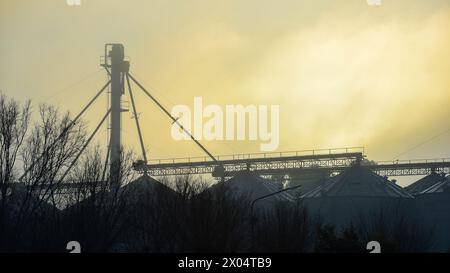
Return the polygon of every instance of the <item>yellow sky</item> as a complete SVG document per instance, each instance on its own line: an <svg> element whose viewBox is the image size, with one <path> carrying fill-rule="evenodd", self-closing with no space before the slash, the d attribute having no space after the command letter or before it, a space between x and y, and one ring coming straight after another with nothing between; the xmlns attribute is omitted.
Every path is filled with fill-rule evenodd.
<svg viewBox="0 0 450 273"><path fill-rule="evenodd" d="M227 1L173 0L83 0L81 7L70 7L62 0L1 0L0 5L0 90L18 99L32 98L35 103L48 101L76 113L101 86L105 79L104 73L99 71L99 58L106 42L122 42L131 61L131 70L143 84L157 89L154 94L169 109L176 104L192 105L194 96L203 96L204 104L280 104L280 151L353 146L365 146L369 158L379 160L389 160L412 147L449 128L450 107L450 1L384 0L380 7L369 7L364 0L305 1L231 0ZM175 142L170 135L170 122L144 96L136 94L141 115L144 137L151 159L204 155L192 142ZM406 154L401 158L423 158L450 157L450 132ZM259 151L259 142L231 141L205 142L213 154L251 153ZM124 114L124 142L138 149L134 121ZM106 106L106 95L87 116L92 129ZM89 75L93 75L81 83L72 85ZM97 140L105 142L105 133Z"/></svg>

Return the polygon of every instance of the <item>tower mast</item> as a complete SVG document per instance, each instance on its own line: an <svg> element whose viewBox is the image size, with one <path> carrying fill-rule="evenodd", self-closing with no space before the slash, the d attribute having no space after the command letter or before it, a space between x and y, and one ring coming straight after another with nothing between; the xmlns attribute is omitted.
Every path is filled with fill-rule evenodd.
<svg viewBox="0 0 450 273"><path fill-rule="evenodd" d="M122 146L121 143L121 128L122 124L121 113L124 111L121 106L121 99L124 92L124 79L129 70L129 62L124 60L125 57L124 52L124 46L121 44L105 44L105 62L104 66L110 68L111 85L110 104L111 109L110 132L110 152L109 156L110 168L110 179L111 187L115 187L120 186L121 182L120 173L121 164L120 163Z"/></svg>

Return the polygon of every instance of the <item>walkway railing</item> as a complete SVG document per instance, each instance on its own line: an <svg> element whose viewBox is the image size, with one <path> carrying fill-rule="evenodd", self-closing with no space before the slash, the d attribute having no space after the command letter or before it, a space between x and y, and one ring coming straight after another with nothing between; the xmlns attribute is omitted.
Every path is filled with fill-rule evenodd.
<svg viewBox="0 0 450 273"><path fill-rule="evenodd" d="M237 154L227 155L220 155L216 156L217 160L222 161L234 160L257 159L261 159L265 158L269 159L273 158L273 159L289 157L311 156L326 155L346 154L355 153L360 153L364 156L364 147L348 147L344 148L320 149L293 151L278 152L260 153ZM201 157L185 157L165 159L161 159L149 160L149 165L166 164L184 163L207 162L213 162L210 158L206 156Z"/></svg>

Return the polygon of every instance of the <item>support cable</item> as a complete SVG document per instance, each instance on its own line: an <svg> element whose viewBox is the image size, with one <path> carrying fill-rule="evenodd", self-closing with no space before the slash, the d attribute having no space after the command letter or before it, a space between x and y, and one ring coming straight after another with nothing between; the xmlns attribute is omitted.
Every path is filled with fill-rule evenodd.
<svg viewBox="0 0 450 273"><path fill-rule="evenodd" d="M401 153L396 155L393 159L395 162L395 160L399 160L400 157L426 144L450 132L450 128L447 128L446 130L439 133L419 143L405 151Z"/></svg>
<svg viewBox="0 0 450 273"><path fill-rule="evenodd" d="M184 126L179 123L177 119L170 114L150 93L129 73L127 73L134 83L139 86L142 91L155 103L168 117L182 129L185 133L189 135L192 140L205 152L214 162L218 163L218 160L196 139L194 137Z"/></svg>
<svg viewBox="0 0 450 273"><path fill-rule="evenodd" d="M109 69L108 70L108 66L107 68L106 66L104 67L108 75L111 77L111 73Z"/></svg>
<svg viewBox="0 0 450 273"><path fill-rule="evenodd" d="M108 143L107 152L105 160L105 164L103 169L101 181L105 181L105 177L108 164L109 160L108 161L111 149L110 143Z"/></svg>
<svg viewBox="0 0 450 273"><path fill-rule="evenodd" d="M44 99L44 101L48 101L48 100L52 99L57 96L68 91L73 88L83 83L94 76L95 76L103 69L100 69L96 71L92 73L91 73L78 81L73 83L70 85L66 87L61 89L58 91L54 92L50 95Z"/></svg>
<svg viewBox="0 0 450 273"><path fill-rule="evenodd" d="M48 151L56 145L58 141L64 137L71 128L79 119L93 103L100 95L107 88L111 82L111 80L105 84L102 88L91 100L81 111L70 123L60 134L45 150L25 171L19 179L20 182L25 176L27 174L31 171L34 167L43 157Z"/></svg>
<svg viewBox="0 0 450 273"><path fill-rule="evenodd" d="M111 109L109 109L100 122L95 129L86 142L75 158L71 163L64 173L60 179L60 182L62 182L67 175L71 169L75 164L81 155L87 147L98 131L104 122L107 118L111 111Z"/></svg>
<svg viewBox="0 0 450 273"><path fill-rule="evenodd" d="M132 90L128 74L126 74L126 79L130 96L132 104L133 112L134 115L139 138L141 148L144 161L145 161L145 165L147 166L147 157L144 145L142 134L139 122L139 120L136 108Z"/></svg>

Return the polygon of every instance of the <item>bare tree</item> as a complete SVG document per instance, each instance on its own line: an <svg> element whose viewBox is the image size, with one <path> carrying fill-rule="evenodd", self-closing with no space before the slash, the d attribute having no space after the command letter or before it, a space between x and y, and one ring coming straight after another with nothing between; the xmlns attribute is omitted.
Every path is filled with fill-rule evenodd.
<svg viewBox="0 0 450 273"><path fill-rule="evenodd" d="M72 124L68 113L62 116L57 108L46 105L39 106L38 119L32 123L31 116L31 105L30 100L22 104L14 100L9 100L2 94L0 98L0 164L1 168L0 173L0 239L1 251L32 250L46 240L46 235L50 236L57 229L59 212L54 192L60 182L60 177L84 142L84 126L80 123ZM47 241L48 249L52 248L51 241Z"/></svg>
<svg viewBox="0 0 450 273"><path fill-rule="evenodd" d="M16 101L7 99L4 94L0 94L0 246L8 246L9 234L12 229L11 220L13 216L9 213L12 205L10 202L10 192L14 186L15 179L17 179L17 160L18 154L26 136L28 127L30 120L30 103L28 100L25 104L21 105Z"/></svg>
<svg viewBox="0 0 450 273"><path fill-rule="evenodd" d="M243 195L239 196L232 194L232 191L227 183L220 183L218 187L206 189L192 198L189 203L189 211L187 212L186 231L189 232L185 247L186 251L201 252L232 252L243 251L248 244L248 239L250 208L250 201L248 197Z"/></svg>
<svg viewBox="0 0 450 273"><path fill-rule="evenodd" d="M106 170L108 166L105 160L105 155L101 152L100 148L97 146L92 149L86 151L72 171L68 179L73 186L65 198L66 208L63 212L64 224L64 237L66 241L77 240L83 245L84 252L102 252L113 251L118 245L129 227L130 223L127 211L130 203L129 197L130 193L123 188L113 186L117 183L110 183ZM121 152L120 176L121 182L125 185L131 182L135 177L132 167L133 151Z"/></svg>
<svg viewBox="0 0 450 273"><path fill-rule="evenodd" d="M328 224L324 225L318 224L317 223L315 233L314 252L319 253L362 253L366 252L364 243L362 242L357 228L353 224L347 227L342 230L336 230L335 226Z"/></svg>
<svg viewBox="0 0 450 273"><path fill-rule="evenodd" d="M381 252L428 252L433 245L434 241L434 228L430 227L424 226L418 217L412 214L408 207L400 202L387 202L371 211L364 211L357 216L354 221L343 227L339 230L334 226L329 224L323 226L319 225L316 230L315 251L320 252L336 253L343 252L358 252L367 253L366 244L370 241L378 241L381 245Z"/></svg>
<svg viewBox="0 0 450 273"><path fill-rule="evenodd" d="M138 198L128 210L132 216L130 223L132 227L127 238L131 251L144 252L229 252L244 251L248 243L248 229L249 201L231 196L226 185L215 190L211 190L208 183L199 178L191 176L184 176L173 180L151 181L153 187L139 190L139 194L132 194Z"/></svg>
<svg viewBox="0 0 450 273"><path fill-rule="evenodd" d="M379 241L382 246L383 252L428 252L434 244L434 227L424 225L420 218L416 216L412 213L410 208L399 203L395 203L385 206L381 206L375 211L369 214L361 215L354 225L357 227L359 235L362 241L366 242L374 240Z"/></svg>
<svg viewBox="0 0 450 273"><path fill-rule="evenodd" d="M263 213L261 219L258 223L256 230L255 241L255 251L270 252L279 252L288 253L303 252L307 251L308 247L311 242L312 230L314 224L307 211L300 199L299 199L294 202L287 202L279 201L273 204L272 208Z"/></svg>

